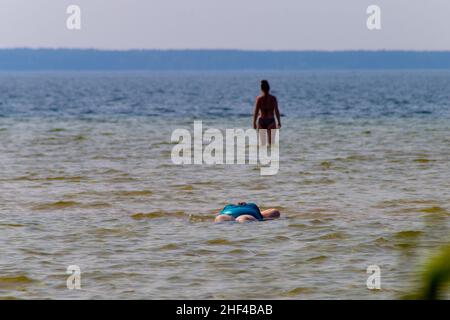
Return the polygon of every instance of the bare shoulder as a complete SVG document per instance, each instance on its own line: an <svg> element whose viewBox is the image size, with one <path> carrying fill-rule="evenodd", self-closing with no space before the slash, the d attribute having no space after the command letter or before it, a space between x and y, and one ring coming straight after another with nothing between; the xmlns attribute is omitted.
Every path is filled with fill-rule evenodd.
<svg viewBox="0 0 450 320"><path fill-rule="evenodd" d="M259 96L257 96L256 99L256 104L257 106L261 105L262 99L263 101L263 96L261 95Z"/></svg>

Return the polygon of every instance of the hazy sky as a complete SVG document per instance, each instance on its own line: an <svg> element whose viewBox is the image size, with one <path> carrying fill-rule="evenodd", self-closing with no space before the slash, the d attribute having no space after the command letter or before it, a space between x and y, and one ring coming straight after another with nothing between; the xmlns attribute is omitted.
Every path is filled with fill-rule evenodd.
<svg viewBox="0 0 450 320"><path fill-rule="evenodd" d="M185 48L299 50L387 49L450 50L450 0L0 0L0 47L63 47L117 49L144 48L149 49L181 49ZM72 4L80 5L82 12L82 30L70 32L66 27L66 7ZM382 31L369 31L366 26L366 8L373 3L381 7Z"/></svg>

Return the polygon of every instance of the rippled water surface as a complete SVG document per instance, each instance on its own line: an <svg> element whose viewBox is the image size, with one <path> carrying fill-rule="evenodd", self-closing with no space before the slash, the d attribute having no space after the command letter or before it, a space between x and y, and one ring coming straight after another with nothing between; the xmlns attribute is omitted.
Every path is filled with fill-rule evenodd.
<svg viewBox="0 0 450 320"><path fill-rule="evenodd" d="M401 297L417 285L418 271L425 258L449 240L450 186L450 72L412 72L218 73L110 73L0 74L0 298L136 298L143 299L170 298L195 299L272 298L276 299L341 298L383 299ZM251 123L252 106L260 78L270 79L284 116L280 139L280 170L276 176L261 176L259 168L253 165L195 166L176 166L171 161L171 132L178 127L193 130L193 120L203 120L204 128L247 128ZM226 203L251 200L264 208L276 207L283 213L278 221L243 224L213 224L214 216ZM366 267L376 264L382 270L382 291L373 292L366 288ZM71 291L66 288L66 267L77 264L82 270L82 291Z"/></svg>

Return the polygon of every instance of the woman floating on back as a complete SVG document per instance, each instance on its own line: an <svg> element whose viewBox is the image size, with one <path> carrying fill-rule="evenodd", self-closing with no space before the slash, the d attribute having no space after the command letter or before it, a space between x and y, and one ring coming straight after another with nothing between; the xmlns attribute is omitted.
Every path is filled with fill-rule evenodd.
<svg viewBox="0 0 450 320"><path fill-rule="evenodd" d="M261 212L258 206L253 203L249 203L241 202L236 205L232 204L225 206L223 210L219 214L214 221L218 222L235 221L240 223L254 221L258 221L271 220L276 219L280 217L280 212L275 209L268 209Z"/></svg>

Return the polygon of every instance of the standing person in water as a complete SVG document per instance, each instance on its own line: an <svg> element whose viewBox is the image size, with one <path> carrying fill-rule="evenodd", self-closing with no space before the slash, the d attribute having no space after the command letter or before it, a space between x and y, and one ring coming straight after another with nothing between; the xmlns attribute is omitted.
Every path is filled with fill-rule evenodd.
<svg viewBox="0 0 450 320"><path fill-rule="evenodd" d="M254 111L253 120L253 129L263 129L268 130L268 139L270 145L272 140L271 131L273 129L277 129L281 128L280 112L278 106L277 98L269 93L270 91L270 86L268 80L261 80L261 88L262 94L257 97Z"/></svg>

